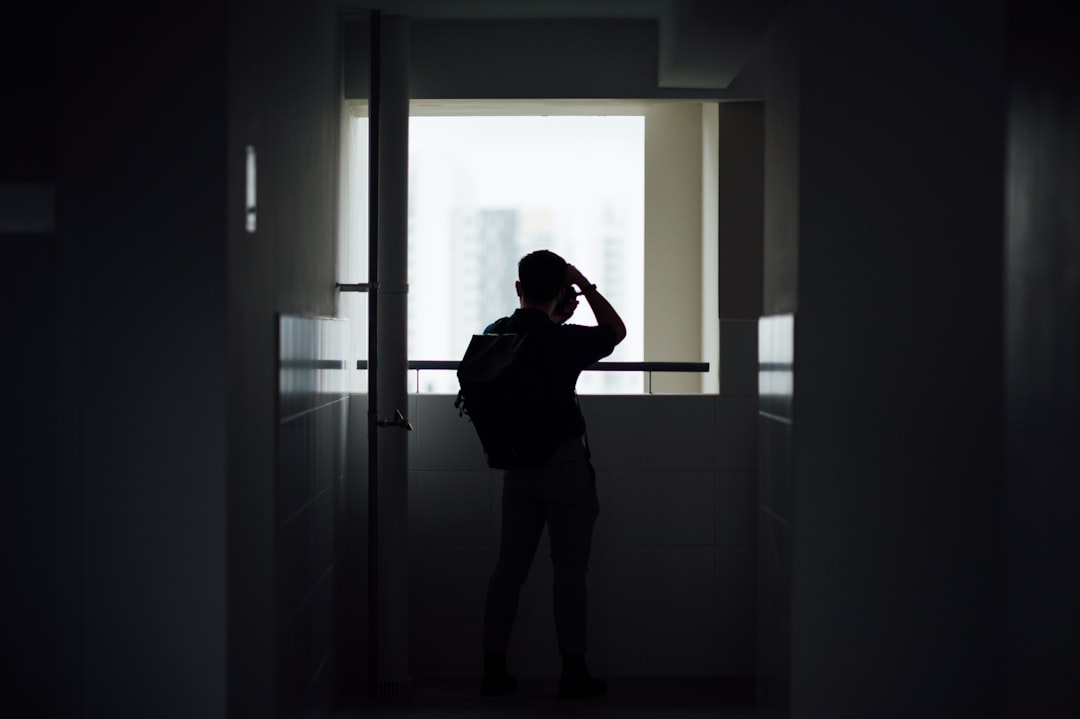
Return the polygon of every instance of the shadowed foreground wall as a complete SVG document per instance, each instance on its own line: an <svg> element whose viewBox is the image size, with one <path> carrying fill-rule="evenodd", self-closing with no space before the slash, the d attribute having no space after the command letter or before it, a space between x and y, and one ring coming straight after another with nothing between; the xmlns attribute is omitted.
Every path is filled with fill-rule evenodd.
<svg viewBox="0 0 1080 719"><path fill-rule="evenodd" d="M1074 72L1080 40L1075 24L1058 3L1016 3L1010 17L1011 57L1007 192L1005 359L1007 431L1007 468L1002 499L1005 546L1004 598L1006 710L1016 715L1066 716L1076 711L1075 678L1080 661L1080 625L1075 612L1080 603L1080 528L1074 513L1080 502L1080 452L1076 449L1080 430L1080 334L1080 215L1080 97Z"/></svg>
<svg viewBox="0 0 1080 719"><path fill-rule="evenodd" d="M1001 440L1004 117L1004 23L1002 3L942 5L928 2L867 6L857 2L810 2L800 8L798 291L794 349L795 360L792 591L792 717L986 716L994 710L998 644L998 494L1002 463Z"/></svg>
<svg viewBox="0 0 1080 719"><path fill-rule="evenodd" d="M314 640L322 657L321 641L312 632L299 639L283 633L282 612L299 608L282 589L295 590L294 579L281 579L284 519L275 488L275 441L279 428L275 406L278 390L276 369L278 314L329 317L337 316L336 278L340 116L341 109L337 9L326 2L296 4L285 11L245 0L228 3L229 38L227 148L219 171L227 173L228 187L222 198L226 210L228 303L227 404L229 421L228 542L229 591L228 602L229 715L272 717L284 701L294 707L298 688L282 683L318 675L303 659L296 670L282 670L298 641ZM254 147L257 169L257 230L245 232L245 150ZM314 547L306 557L312 566L327 567L325 551Z"/></svg>
<svg viewBox="0 0 1080 719"><path fill-rule="evenodd" d="M789 10L770 31L764 51L755 63L763 77L761 92L764 102L764 199L762 276L764 317L759 322L760 401L759 412L760 482L758 496L758 620L757 651L758 709L762 716L787 716L790 700L791 672L791 570L793 535L792 496L792 456L795 434L792 393L799 380L794 369L794 316L798 291L797 274L799 227L799 128L798 15Z"/></svg>
<svg viewBox="0 0 1080 719"><path fill-rule="evenodd" d="M1001 475L1001 439L1004 120L1004 21L1002 4L920 3L874 5L824 0L797 5L790 43L770 44L772 63L766 62L766 166L765 309L770 314L793 312L794 398L789 432L764 432L763 477L789 476L783 495L763 494L763 510L772 518L790 497L790 595L790 636L784 629L784 605L763 634L763 677L763 706L783 717L977 716L993 713L998 653L998 485ZM783 680L786 650L790 650L789 704Z"/></svg>
<svg viewBox="0 0 1080 719"><path fill-rule="evenodd" d="M64 640L42 668L67 710L81 716L225 716L226 628L225 207L225 25L219 9L195 3L165 24L150 6L135 10L122 4L90 7L65 4L58 16L59 36L51 37L59 68L57 222L56 264L41 281L53 288L57 310L57 386L66 406L55 406L56 477L63 500L50 508L56 529L54 551L39 566L56 571L49 601L58 612Z"/></svg>

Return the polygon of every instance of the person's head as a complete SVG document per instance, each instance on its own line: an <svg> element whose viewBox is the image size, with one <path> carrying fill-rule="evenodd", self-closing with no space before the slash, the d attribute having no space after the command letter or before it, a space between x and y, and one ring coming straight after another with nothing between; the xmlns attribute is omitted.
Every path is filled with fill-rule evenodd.
<svg viewBox="0 0 1080 719"><path fill-rule="evenodd" d="M532 305L546 305L557 300L566 284L567 262L560 256L547 250L537 250L521 258L518 265L519 279L517 285L518 293L524 303Z"/></svg>

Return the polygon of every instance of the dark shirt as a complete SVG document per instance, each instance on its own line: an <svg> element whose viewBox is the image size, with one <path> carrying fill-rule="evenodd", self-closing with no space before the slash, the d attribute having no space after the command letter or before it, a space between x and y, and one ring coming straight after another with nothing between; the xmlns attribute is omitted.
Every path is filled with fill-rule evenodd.
<svg viewBox="0 0 1080 719"><path fill-rule="evenodd" d="M548 369L557 403L557 425L566 429L560 433L561 438L569 439L581 436L585 431L585 421L576 401L575 386L581 371L610 354L616 345L615 331L610 325L588 326L567 324L557 325L542 310L523 308L515 311L513 315L488 326L484 332L531 334L539 344L538 348L543 365Z"/></svg>

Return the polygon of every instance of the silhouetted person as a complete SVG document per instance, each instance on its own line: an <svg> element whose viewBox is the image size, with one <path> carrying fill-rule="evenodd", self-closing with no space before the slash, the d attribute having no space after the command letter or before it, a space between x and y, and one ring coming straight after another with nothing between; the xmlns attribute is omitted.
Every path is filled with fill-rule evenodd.
<svg viewBox="0 0 1080 719"><path fill-rule="evenodd" d="M483 640L485 655L482 695L494 696L516 689L516 681L506 668L505 655L518 605L519 594L536 551L543 528L548 527L554 573L554 616L562 663L558 697L568 700L605 694L606 682L591 676L585 662L587 630L585 578L598 506L595 477L585 438L585 422L576 400L575 387L580 371L609 354L627 333L618 313L579 270L554 253L542 249L525 256L519 263L519 279L515 284L521 309L489 326L486 332L528 334L537 344L541 368L552 383L557 415L558 447L551 458L535 468L505 471L502 499L502 522L499 556L488 585ZM597 327L565 324L578 304L573 286L577 286L595 314Z"/></svg>

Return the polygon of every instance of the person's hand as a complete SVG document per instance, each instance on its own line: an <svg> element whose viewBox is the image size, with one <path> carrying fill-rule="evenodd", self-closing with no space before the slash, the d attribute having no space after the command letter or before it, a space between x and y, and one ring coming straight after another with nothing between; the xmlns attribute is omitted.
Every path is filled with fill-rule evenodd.
<svg viewBox="0 0 1080 719"><path fill-rule="evenodd" d="M572 285L577 285L579 289L581 289L589 286L588 280L584 276L574 265L568 263L566 274L566 283Z"/></svg>

